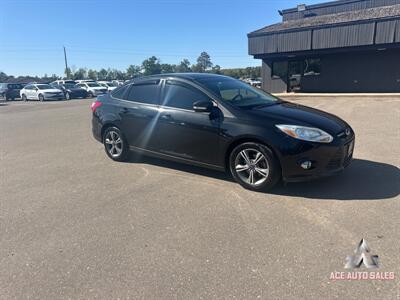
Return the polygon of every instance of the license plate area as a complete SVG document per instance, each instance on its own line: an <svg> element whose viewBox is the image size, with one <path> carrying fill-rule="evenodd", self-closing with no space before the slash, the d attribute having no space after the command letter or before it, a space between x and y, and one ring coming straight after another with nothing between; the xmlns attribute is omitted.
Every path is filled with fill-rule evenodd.
<svg viewBox="0 0 400 300"><path fill-rule="evenodd" d="M347 151L346 149L346 156L348 157L352 156L354 149L354 140L352 140L346 147Z"/></svg>

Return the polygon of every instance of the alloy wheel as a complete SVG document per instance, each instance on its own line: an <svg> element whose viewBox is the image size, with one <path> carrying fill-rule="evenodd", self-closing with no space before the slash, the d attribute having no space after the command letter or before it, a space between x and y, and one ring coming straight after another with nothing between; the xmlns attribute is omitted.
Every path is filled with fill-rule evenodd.
<svg viewBox="0 0 400 300"><path fill-rule="evenodd" d="M106 148L108 152L113 158L117 158L118 157L122 154L123 148L123 141L121 137L118 132L111 130L112 131L108 131L105 137L105 142Z"/></svg>
<svg viewBox="0 0 400 300"><path fill-rule="evenodd" d="M248 148L243 150L238 153L235 159L235 171L240 179L244 182L253 186L258 186L265 182L269 175L269 166L268 161L262 152L255 149Z"/></svg>

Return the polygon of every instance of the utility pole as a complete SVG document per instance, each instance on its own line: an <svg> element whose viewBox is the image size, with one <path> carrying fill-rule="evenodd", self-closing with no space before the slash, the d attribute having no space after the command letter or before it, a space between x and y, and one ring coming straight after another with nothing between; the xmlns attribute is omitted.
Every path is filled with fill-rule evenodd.
<svg viewBox="0 0 400 300"><path fill-rule="evenodd" d="M67 78L68 76L69 75L67 71L68 69L67 59L66 50L65 46L63 46L64 51L65 67L65 74Z"/></svg>

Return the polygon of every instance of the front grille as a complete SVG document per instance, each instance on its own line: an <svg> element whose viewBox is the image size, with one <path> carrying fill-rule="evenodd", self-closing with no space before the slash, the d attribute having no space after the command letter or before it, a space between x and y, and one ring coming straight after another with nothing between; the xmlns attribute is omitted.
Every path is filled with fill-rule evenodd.
<svg viewBox="0 0 400 300"><path fill-rule="evenodd" d="M327 171L328 170L332 170L340 168L340 167L342 164L344 154L343 152L343 148L340 148L331 159L326 166Z"/></svg>
<svg viewBox="0 0 400 300"><path fill-rule="evenodd" d="M330 160L326 166L327 171L328 170L333 170L338 169L342 167L346 167L350 162L352 158L352 150L349 156L349 147L351 147L352 141L349 142L344 145L344 146L339 149L338 150Z"/></svg>

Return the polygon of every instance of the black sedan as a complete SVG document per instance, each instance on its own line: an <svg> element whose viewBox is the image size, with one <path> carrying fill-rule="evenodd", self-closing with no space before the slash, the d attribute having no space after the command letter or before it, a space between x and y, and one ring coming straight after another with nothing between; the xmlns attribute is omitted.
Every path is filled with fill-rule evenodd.
<svg viewBox="0 0 400 300"><path fill-rule="evenodd" d="M79 98L87 98L88 96L88 94L86 90L79 87L75 84L73 83L65 83L63 84L52 84L53 87L60 89L64 92L65 98L67 100Z"/></svg>
<svg viewBox="0 0 400 300"><path fill-rule="evenodd" d="M219 170L228 170L239 184L249 189L258 191L271 189L281 178L285 181L300 181L334 174L344 169L351 162L354 146L355 134L348 124L336 116L311 108L283 101L271 95L232 78L218 75L190 73L186 74L166 74L136 79L106 95L99 96L92 106L92 129L94 137L104 144L107 155L113 160L122 161L127 159L130 150L157 157Z"/></svg>

